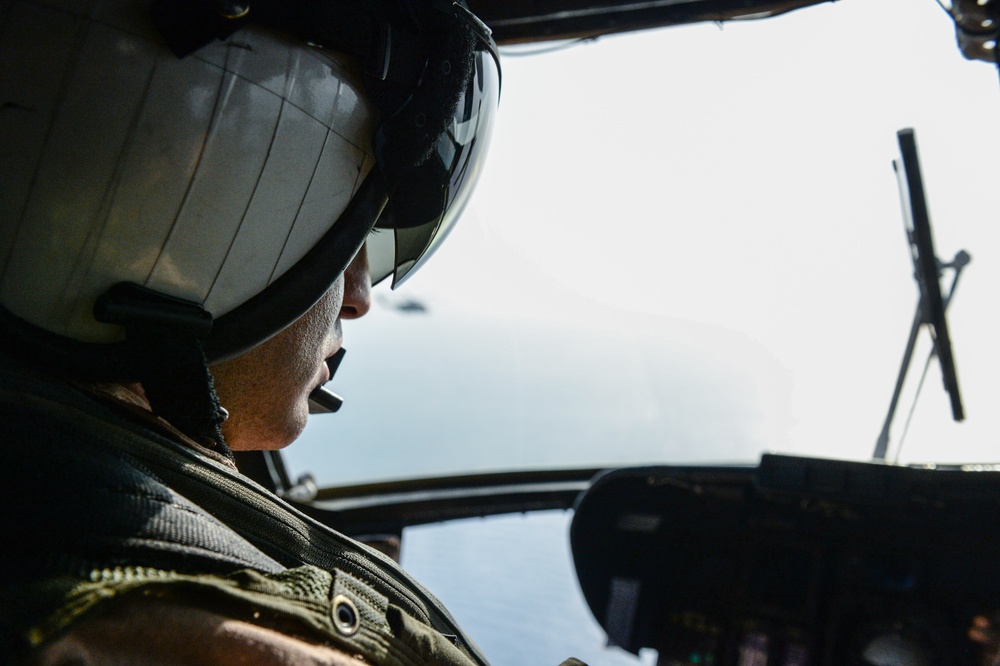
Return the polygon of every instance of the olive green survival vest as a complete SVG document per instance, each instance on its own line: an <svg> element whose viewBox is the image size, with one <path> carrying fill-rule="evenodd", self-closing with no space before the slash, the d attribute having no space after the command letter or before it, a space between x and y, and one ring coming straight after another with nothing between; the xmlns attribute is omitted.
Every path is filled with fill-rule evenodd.
<svg viewBox="0 0 1000 666"><path fill-rule="evenodd" d="M485 660L440 603L391 560L305 516L252 481L115 405L104 403L69 385L35 375L9 359L0 358L0 498L0 529L6 543L0 554L0 663L46 643L111 597L141 592L187 600L240 619L272 626L295 624L307 636L375 664L486 664Z"/></svg>

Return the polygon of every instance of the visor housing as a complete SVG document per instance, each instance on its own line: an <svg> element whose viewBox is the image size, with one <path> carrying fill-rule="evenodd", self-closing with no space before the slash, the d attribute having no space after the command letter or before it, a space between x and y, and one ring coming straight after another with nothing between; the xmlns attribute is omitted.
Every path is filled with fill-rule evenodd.
<svg viewBox="0 0 1000 666"><path fill-rule="evenodd" d="M428 260L448 235L461 215L480 176L491 138L500 90L500 67L495 45L488 35L481 35L475 55L474 71L462 93L446 131L438 137L428 159L420 165L398 171L387 157L384 134L377 131L374 138L377 168L381 169L388 185L389 200L366 243L373 285L392 275L392 288L401 284Z"/></svg>

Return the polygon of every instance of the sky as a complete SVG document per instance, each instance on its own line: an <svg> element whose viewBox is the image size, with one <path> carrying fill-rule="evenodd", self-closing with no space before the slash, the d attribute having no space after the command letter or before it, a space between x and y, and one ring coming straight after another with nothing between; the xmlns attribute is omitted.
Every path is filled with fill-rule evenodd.
<svg viewBox="0 0 1000 666"><path fill-rule="evenodd" d="M348 400L340 414L314 418L302 440L286 451L293 472L311 471L322 484L490 470L654 463L753 462L765 451L863 460L870 458L887 411L918 299L891 162L898 157L896 131L912 127L916 134L938 258L947 262L962 248L972 256L947 313L967 420L954 423L936 360L915 403L916 385L931 347L923 330L891 433L890 457L901 462L1000 462L999 356L995 289L1000 283L1000 236L995 199L1000 141L1000 85L995 67L961 58L950 19L933 0L841 0L761 21L672 27L569 45L544 53L504 50L501 102L487 167L463 219L432 260L396 292L379 286L371 315L345 324L347 359L330 387ZM424 305L423 313L398 309L410 301Z"/></svg>

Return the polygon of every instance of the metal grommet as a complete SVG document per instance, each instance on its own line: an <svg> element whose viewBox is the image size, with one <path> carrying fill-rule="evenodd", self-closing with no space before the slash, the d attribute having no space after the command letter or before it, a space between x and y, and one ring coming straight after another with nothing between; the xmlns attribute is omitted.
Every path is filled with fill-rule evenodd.
<svg viewBox="0 0 1000 666"><path fill-rule="evenodd" d="M353 601L342 594L334 595L332 602L332 617L335 627L339 633L345 636L350 636L354 634L359 630L361 622L359 613Z"/></svg>

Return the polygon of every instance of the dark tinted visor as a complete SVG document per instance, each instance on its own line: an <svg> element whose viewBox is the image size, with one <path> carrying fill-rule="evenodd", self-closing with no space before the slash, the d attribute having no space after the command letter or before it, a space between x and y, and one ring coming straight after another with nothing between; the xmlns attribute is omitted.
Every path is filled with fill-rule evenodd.
<svg viewBox="0 0 1000 666"><path fill-rule="evenodd" d="M479 39L473 74L460 98L447 130L438 138L429 159L394 179L390 184L389 201L367 242L367 247L373 285L391 275L393 288L401 283L427 260L448 235L467 203L482 170L490 140L500 92L500 67L495 45L489 35L483 34Z"/></svg>

